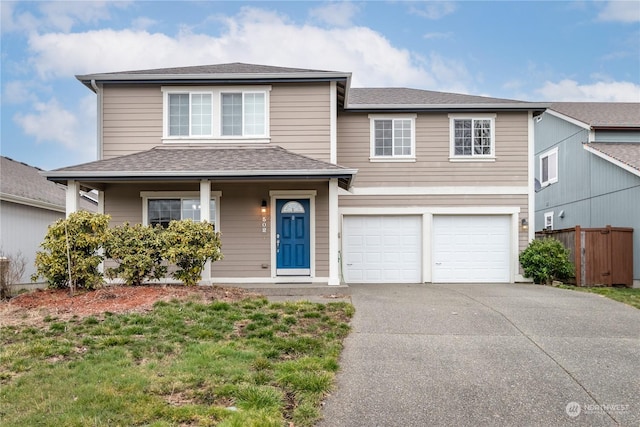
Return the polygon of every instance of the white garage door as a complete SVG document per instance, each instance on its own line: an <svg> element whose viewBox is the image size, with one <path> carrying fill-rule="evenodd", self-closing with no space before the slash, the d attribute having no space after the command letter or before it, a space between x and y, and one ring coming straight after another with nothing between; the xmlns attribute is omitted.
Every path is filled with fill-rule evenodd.
<svg viewBox="0 0 640 427"><path fill-rule="evenodd" d="M421 216L345 216L343 223L343 272L345 283L421 283L421 253Z"/></svg>
<svg viewBox="0 0 640 427"><path fill-rule="evenodd" d="M511 220L510 216L504 215L468 216L464 215L448 216L433 216L433 231L432 282L439 283L510 282L510 228Z"/></svg>

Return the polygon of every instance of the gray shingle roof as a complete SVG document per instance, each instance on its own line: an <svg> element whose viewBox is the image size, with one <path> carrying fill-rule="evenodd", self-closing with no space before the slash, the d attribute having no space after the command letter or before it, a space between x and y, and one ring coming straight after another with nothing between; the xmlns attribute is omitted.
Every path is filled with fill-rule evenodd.
<svg viewBox="0 0 640 427"><path fill-rule="evenodd" d="M520 103L523 101L487 97L452 93L406 88L351 88L349 95L349 105L395 104L424 105L468 104L485 104L508 103Z"/></svg>
<svg viewBox="0 0 640 427"><path fill-rule="evenodd" d="M182 74L194 75L201 74L271 74L294 73L321 73L325 72L330 73L331 71L296 68L272 66L242 63L234 63L218 64L155 69L139 70L110 73L104 73L105 75L112 74L132 74L130 75L143 74L175 75Z"/></svg>
<svg viewBox="0 0 640 427"><path fill-rule="evenodd" d="M18 203L35 204L40 207L47 208L64 212L66 203L66 186L49 181L41 174L42 170L38 168L14 160L0 155L0 194L1 198ZM80 198L80 207L85 210L92 211L96 211L96 203L91 202L84 198Z"/></svg>
<svg viewBox="0 0 640 427"><path fill-rule="evenodd" d="M58 207L64 210L65 204L65 187L46 180L40 173L41 169L14 160L6 157L2 156L0 166L0 193L30 200L47 203Z"/></svg>
<svg viewBox="0 0 640 427"><path fill-rule="evenodd" d="M146 151L54 170L46 174L49 179L64 182L68 179L102 180L131 178L132 179L217 178L248 178L263 179L276 178L333 177L345 179L343 183L348 185L357 171L288 151L278 146L256 147L214 147L210 146L194 147L157 147Z"/></svg>
<svg viewBox="0 0 640 427"><path fill-rule="evenodd" d="M595 102L559 102L551 104L550 109L584 123L595 128L600 127L640 127L640 103L617 103Z"/></svg>
<svg viewBox="0 0 640 427"><path fill-rule="evenodd" d="M592 143L587 146L598 151L638 171L637 175L640 175L640 143Z"/></svg>

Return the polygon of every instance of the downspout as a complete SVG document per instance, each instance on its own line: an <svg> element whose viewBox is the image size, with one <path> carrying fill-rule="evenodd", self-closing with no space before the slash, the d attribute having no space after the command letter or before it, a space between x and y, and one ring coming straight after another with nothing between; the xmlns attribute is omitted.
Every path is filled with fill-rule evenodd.
<svg viewBox="0 0 640 427"><path fill-rule="evenodd" d="M102 113L102 92L100 88L96 83L94 79L91 80L91 85L97 95L97 156L97 160L102 160L103 157L102 152L102 144L103 146L102 135L103 120Z"/></svg>

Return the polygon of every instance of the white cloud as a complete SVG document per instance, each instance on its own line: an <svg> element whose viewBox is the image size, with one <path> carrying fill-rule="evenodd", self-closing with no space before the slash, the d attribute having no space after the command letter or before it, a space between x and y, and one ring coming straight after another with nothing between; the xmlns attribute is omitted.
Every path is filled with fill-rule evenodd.
<svg viewBox="0 0 640 427"><path fill-rule="evenodd" d="M310 17L319 22L327 24L331 26L340 27L347 27L353 25L352 20L354 16L361 8L352 2L342 1L340 2L335 2L331 3L311 9L309 12Z"/></svg>
<svg viewBox="0 0 640 427"><path fill-rule="evenodd" d="M605 6L598 15L598 19L602 21L615 21L627 23L640 22L640 4L637 0L625 1L615 0L607 2Z"/></svg>
<svg viewBox="0 0 640 427"><path fill-rule="evenodd" d="M138 17L133 20L131 24L131 28L138 30L147 30L158 23L158 21L145 17Z"/></svg>
<svg viewBox="0 0 640 427"><path fill-rule="evenodd" d="M108 29L68 34L61 33L33 34L29 39L32 65L42 78L67 78L75 74L232 62L244 62L353 72L354 86L409 86L441 90L454 86L464 90L468 77L463 64L437 55L424 59L408 50L395 47L380 33L365 27L337 28L326 29L310 25L296 25L278 13L252 8L243 8L239 15L218 21L225 29L219 37L184 30L174 37L163 34L143 31Z"/></svg>
<svg viewBox="0 0 640 427"><path fill-rule="evenodd" d="M81 98L75 111L69 111L54 98L46 102L36 102L33 106L33 111L27 114L19 113L15 114L13 119L22 129L25 134L34 137L38 143L55 143L80 154L84 159L92 159L95 155L96 140L95 129L95 119L96 113L95 94Z"/></svg>
<svg viewBox="0 0 640 427"><path fill-rule="evenodd" d="M95 1L56 1L34 2L2 2L2 32L9 32L22 31L28 33L47 31L56 31L69 32L76 24L94 24L100 21L110 19L109 9L113 7L121 8L128 6L129 1ZM30 11L24 8L33 6Z"/></svg>
<svg viewBox="0 0 640 427"><path fill-rule="evenodd" d="M427 1L425 2L412 3L410 9L411 13L424 17L431 20L437 20L443 18L443 17L452 13L457 9L457 5L451 1Z"/></svg>
<svg viewBox="0 0 640 427"><path fill-rule="evenodd" d="M581 84L573 80L566 79L556 83L547 81L542 87L535 91L543 96L543 100L560 102L564 101L571 102L640 102L640 85L630 82L620 81L604 81L588 84Z"/></svg>
<svg viewBox="0 0 640 427"><path fill-rule="evenodd" d="M33 82L24 81L9 81L4 85L2 99L3 103L18 104L36 101L36 98L32 91Z"/></svg>
<svg viewBox="0 0 640 427"><path fill-rule="evenodd" d="M423 35L423 38L428 40L435 39L444 39L449 38L453 35L452 34L451 32L430 32L432 33L427 33Z"/></svg>

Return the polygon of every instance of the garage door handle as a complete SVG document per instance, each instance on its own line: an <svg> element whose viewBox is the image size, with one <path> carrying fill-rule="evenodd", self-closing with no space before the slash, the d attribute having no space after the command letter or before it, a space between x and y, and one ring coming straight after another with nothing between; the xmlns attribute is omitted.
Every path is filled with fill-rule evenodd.
<svg viewBox="0 0 640 427"><path fill-rule="evenodd" d="M351 266L354 264L351 263L347 263L347 266Z"/></svg>
<svg viewBox="0 0 640 427"><path fill-rule="evenodd" d="M442 263L440 262L436 262L435 265L442 265Z"/></svg>

